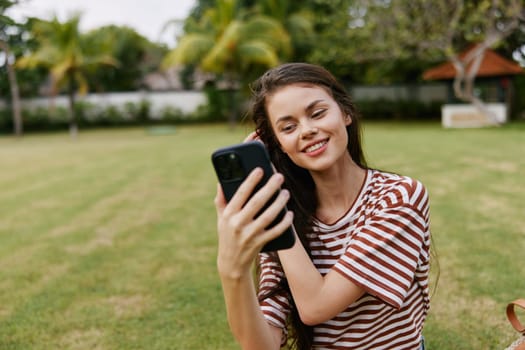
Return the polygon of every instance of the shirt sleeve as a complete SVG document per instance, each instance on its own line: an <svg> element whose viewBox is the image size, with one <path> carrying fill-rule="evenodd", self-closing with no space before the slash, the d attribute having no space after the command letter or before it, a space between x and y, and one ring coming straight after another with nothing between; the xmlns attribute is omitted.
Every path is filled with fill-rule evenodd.
<svg viewBox="0 0 525 350"><path fill-rule="evenodd" d="M261 253L259 256L260 271L258 296L261 309L265 318L271 324L283 330L283 338L286 342L287 329L286 322L290 309L289 296L287 292L281 289L276 289L281 281L284 277L284 273L275 253Z"/></svg>
<svg viewBox="0 0 525 350"><path fill-rule="evenodd" d="M401 307L414 281L417 270L422 261L428 259L429 244L430 238L429 232L428 197L426 190L422 184L413 180L401 182L384 192L376 204L374 209L363 225L353 234L345 252L335 265L334 269L370 294L377 297L396 308Z"/></svg>

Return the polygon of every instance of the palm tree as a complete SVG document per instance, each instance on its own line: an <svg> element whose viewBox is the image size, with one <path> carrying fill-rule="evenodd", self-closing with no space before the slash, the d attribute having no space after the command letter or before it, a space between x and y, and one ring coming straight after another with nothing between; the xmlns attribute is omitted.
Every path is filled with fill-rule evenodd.
<svg viewBox="0 0 525 350"><path fill-rule="evenodd" d="M75 93L84 94L88 92L88 84L85 75L87 71L101 65L117 65L117 61L109 54L111 48L108 42L95 42L86 40L79 30L80 13L76 13L69 19L62 23L55 17L49 21L37 19L31 31L39 44L38 49L21 58L16 64L21 68L32 68L38 66L49 68L51 79L51 87L53 95L58 94L62 88L66 90L69 102L68 106L70 119L70 132L72 137L76 136L78 129L75 111Z"/></svg>
<svg viewBox="0 0 525 350"><path fill-rule="evenodd" d="M10 18L4 15L4 12L10 7L16 4L18 1L0 0L0 50L4 52L5 58L5 64L10 88L13 117L14 132L16 136L21 136L23 132L23 123L21 110L20 97L16 73L12 60L14 56L11 51L9 41L9 36L6 31L7 27L15 25L15 22Z"/></svg>
<svg viewBox="0 0 525 350"><path fill-rule="evenodd" d="M247 86L246 82L251 80L262 71L277 64L291 55L291 44L289 35L279 21L267 16L252 12L239 10L237 0L218 0L215 8L207 9L198 23L189 19L186 25L186 32L178 41L177 47L168 53L162 63L165 68L177 65L195 65L203 71L213 73L225 82L231 92L230 98L233 102L235 92L240 82L242 86ZM234 103L231 103L231 111L229 120L231 125L235 124L237 114Z"/></svg>
<svg viewBox="0 0 525 350"><path fill-rule="evenodd" d="M299 2L291 0L260 0L255 3L256 9L264 15L268 16L280 22L284 27L290 36L293 49L294 59L301 61L306 59L315 41L314 14L304 2Z"/></svg>

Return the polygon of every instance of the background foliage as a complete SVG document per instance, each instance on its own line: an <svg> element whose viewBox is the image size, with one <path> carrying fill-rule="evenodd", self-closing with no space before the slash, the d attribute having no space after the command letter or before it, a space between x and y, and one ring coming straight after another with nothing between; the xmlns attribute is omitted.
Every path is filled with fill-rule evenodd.
<svg viewBox="0 0 525 350"><path fill-rule="evenodd" d="M309 0L302 1L250 0L198 0L188 17L182 22L175 20L173 25L182 25L177 46L172 48L151 42L131 28L115 26L102 27L87 33L79 33L78 40L93 43L112 43L110 55L118 65L100 67L84 71L84 78L90 91L106 92L117 91L133 91L144 87L144 77L150 73L161 72L175 64L184 64L177 67L184 88L203 88L209 99L208 109L198 112L207 119L238 120L243 114L242 106L247 96L249 82L270 66L287 61L306 61L323 65L349 86L363 84L422 84L422 72L447 58L451 51L458 52L473 40L480 40L491 28L485 14L493 3L503 9L517 0L478 1L468 0L417 1ZM0 30L2 36L12 47L13 56L18 60L26 53L37 52L44 44L35 35L35 26L42 19L30 19L25 23L14 23L6 21ZM43 67L18 69L21 97L36 96L49 89L48 70ZM383 101L363 102L364 110L371 111L372 118L401 116L397 109L407 105L410 120L418 111L426 118L428 107L416 101L401 101L389 102L397 111L385 112ZM525 42L525 28L522 15L520 25L504 40L494 47L502 56L523 62ZM524 108L518 96L525 94L519 76L515 83L513 117L519 118ZM0 65L0 96L10 96L4 65ZM452 15L454 9L462 9L457 26L446 25L451 16L439 15L449 11ZM509 15L502 10L494 28L504 27ZM100 52L104 45L91 45L93 55ZM450 33L452 39L447 47L440 45ZM16 7L17 1L2 0L6 4ZM0 7L5 19L4 7Z"/></svg>

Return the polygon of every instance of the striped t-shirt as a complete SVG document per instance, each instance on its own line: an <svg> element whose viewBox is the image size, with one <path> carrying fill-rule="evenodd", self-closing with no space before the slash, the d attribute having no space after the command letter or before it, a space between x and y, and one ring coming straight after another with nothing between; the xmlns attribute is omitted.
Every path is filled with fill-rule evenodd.
<svg viewBox="0 0 525 350"><path fill-rule="evenodd" d="M430 240L428 194L422 183L407 177L368 169L367 175L357 199L347 213L334 223L328 224L316 220L314 232L307 236L314 264L323 276L333 269L365 290L365 294L346 309L332 319L314 327L314 349L420 349L421 332L429 307L428 285ZM283 329L286 335L286 322L289 312L289 295L279 293L261 301L261 308L268 322ZM284 275L274 253L264 253L260 255L261 275L259 286L259 296L264 295L276 285Z"/></svg>

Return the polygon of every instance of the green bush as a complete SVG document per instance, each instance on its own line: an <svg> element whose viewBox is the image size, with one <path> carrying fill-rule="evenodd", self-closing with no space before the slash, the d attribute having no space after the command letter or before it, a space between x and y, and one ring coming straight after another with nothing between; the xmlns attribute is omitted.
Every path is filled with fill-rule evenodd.
<svg viewBox="0 0 525 350"><path fill-rule="evenodd" d="M522 97L525 96L525 76L519 75L514 78L514 83L513 102L511 110L511 119L520 120L525 119L525 99Z"/></svg>
<svg viewBox="0 0 525 350"><path fill-rule="evenodd" d="M186 115L178 108L171 106L165 106L160 110L160 114L158 118L154 118L154 120L159 120L165 122L179 122L185 119Z"/></svg>
<svg viewBox="0 0 525 350"><path fill-rule="evenodd" d="M80 128L142 125L164 123L169 123L196 122L207 116L199 113L193 113L185 114L179 109L172 107L164 107L157 115L153 115L150 102L145 99L137 103L127 103L122 106L111 105L105 106L101 106L83 101L80 101L75 104L75 114L77 122ZM22 112L24 131L35 131L64 130L68 128L69 124L69 112L67 108L63 107L37 107L35 108L24 108ZM8 107L0 110L0 133L11 133L13 129L12 114L11 109Z"/></svg>
<svg viewBox="0 0 525 350"><path fill-rule="evenodd" d="M5 109L0 109L0 132L4 131L5 130L11 130L13 129L12 116L11 110L7 108L3 108Z"/></svg>
<svg viewBox="0 0 525 350"><path fill-rule="evenodd" d="M55 107L38 107L31 109L23 109L22 114L23 122L25 130L55 130L65 128L69 125L69 113L66 108L54 106Z"/></svg>
<svg viewBox="0 0 525 350"><path fill-rule="evenodd" d="M126 102L123 107L124 116L123 114L124 119L129 121L146 122L151 119L150 111L151 109L151 103L146 100L142 100L138 103Z"/></svg>
<svg viewBox="0 0 525 350"><path fill-rule="evenodd" d="M197 114L202 118L211 121L227 120L228 112L229 114L228 101L228 93L224 90L220 90L216 87L214 83L208 82L205 86L203 90L206 96L207 100L207 104L199 109L196 114Z"/></svg>
<svg viewBox="0 0 525 350"><path fill-rule="evenodd" d="M442 102L426 103L418 101L400 100L395 101L384 99L379 99L377 100L359 100L354 102L358 111L364 119L373 120L436 120L440 118Z"/></svg>

